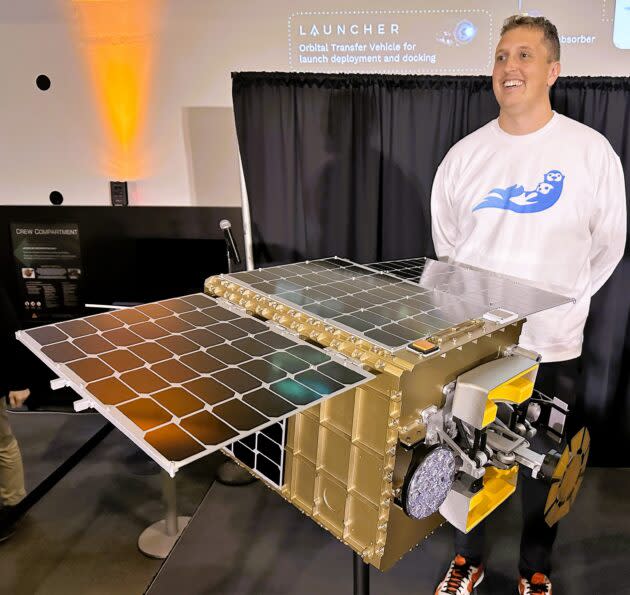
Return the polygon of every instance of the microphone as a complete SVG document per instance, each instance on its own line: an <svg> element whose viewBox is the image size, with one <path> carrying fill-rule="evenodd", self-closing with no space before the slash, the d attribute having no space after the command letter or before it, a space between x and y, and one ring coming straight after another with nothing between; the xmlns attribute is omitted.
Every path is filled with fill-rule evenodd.
<svg viewBox="0 0 630 595"><path fill-rule="evenodd" d="M219 224L220 229L223 230L225 240L229 254L233 261L237 264L241 264L241 258L233 235L231 229L231 222L226 219L222 219Z"/></svg>

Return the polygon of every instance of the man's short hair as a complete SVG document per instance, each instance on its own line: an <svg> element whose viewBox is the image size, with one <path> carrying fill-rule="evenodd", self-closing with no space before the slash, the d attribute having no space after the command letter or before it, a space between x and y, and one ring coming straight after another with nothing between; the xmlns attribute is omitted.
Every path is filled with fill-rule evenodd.
<svg viewBox="0 0 630 595"><path fill-rule="evenodd" d="M543 33L544 41L547 45L549 58L549 62L560 60L560 44L556 26L543 16L535 17L524 15L513 15L505 20L501 32L501 36L513 29L520 27L526 27L540 30Z"/></svg>

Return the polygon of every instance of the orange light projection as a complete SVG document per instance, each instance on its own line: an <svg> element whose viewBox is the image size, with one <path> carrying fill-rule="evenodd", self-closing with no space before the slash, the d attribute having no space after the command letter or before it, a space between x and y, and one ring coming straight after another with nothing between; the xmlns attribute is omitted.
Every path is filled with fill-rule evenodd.
<svg viewBox="0 0 630 595"><path fill-rule="evenodd" d="M87 64L106 138L102 167L109 179L132 180L147 176L150 165L149 153L145 137L156 45L157 32L163 4L163 0L70 0L80 49Z"/></svg>

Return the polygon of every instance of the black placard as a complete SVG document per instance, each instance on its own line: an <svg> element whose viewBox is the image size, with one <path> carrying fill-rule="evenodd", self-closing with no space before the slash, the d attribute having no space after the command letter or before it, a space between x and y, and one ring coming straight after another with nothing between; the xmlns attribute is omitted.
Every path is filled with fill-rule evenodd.
<svg viewBox="0 0 630 595"><path fill-rule="evenodd" d="M72 223L11 223L11 240L21 297L22 317L28 319L54 320L74 317L81 314L84 308L81 289L83 275L78 224Z"/></svg>

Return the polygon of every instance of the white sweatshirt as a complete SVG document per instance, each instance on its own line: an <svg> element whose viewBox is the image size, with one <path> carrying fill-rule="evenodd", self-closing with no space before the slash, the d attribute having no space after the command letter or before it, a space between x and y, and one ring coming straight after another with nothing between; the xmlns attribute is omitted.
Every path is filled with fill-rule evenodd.
<svg viewBox="0 0 630 595"><path fill-rule="evenodd" d="M580 356L584 329L592 296L610 276L623 254L626 235L626 204L623 172L620 161L605 137L588 127L555 112L552 118L541 130L525 135L511 135L503 131L495 119L454 145L439 167L434 180L431 199L433 240L438 257L517 277L529 284L574 298L575 302L530 316L523 330L519 344L540 353L546 362L567 360Z"/></svg>

